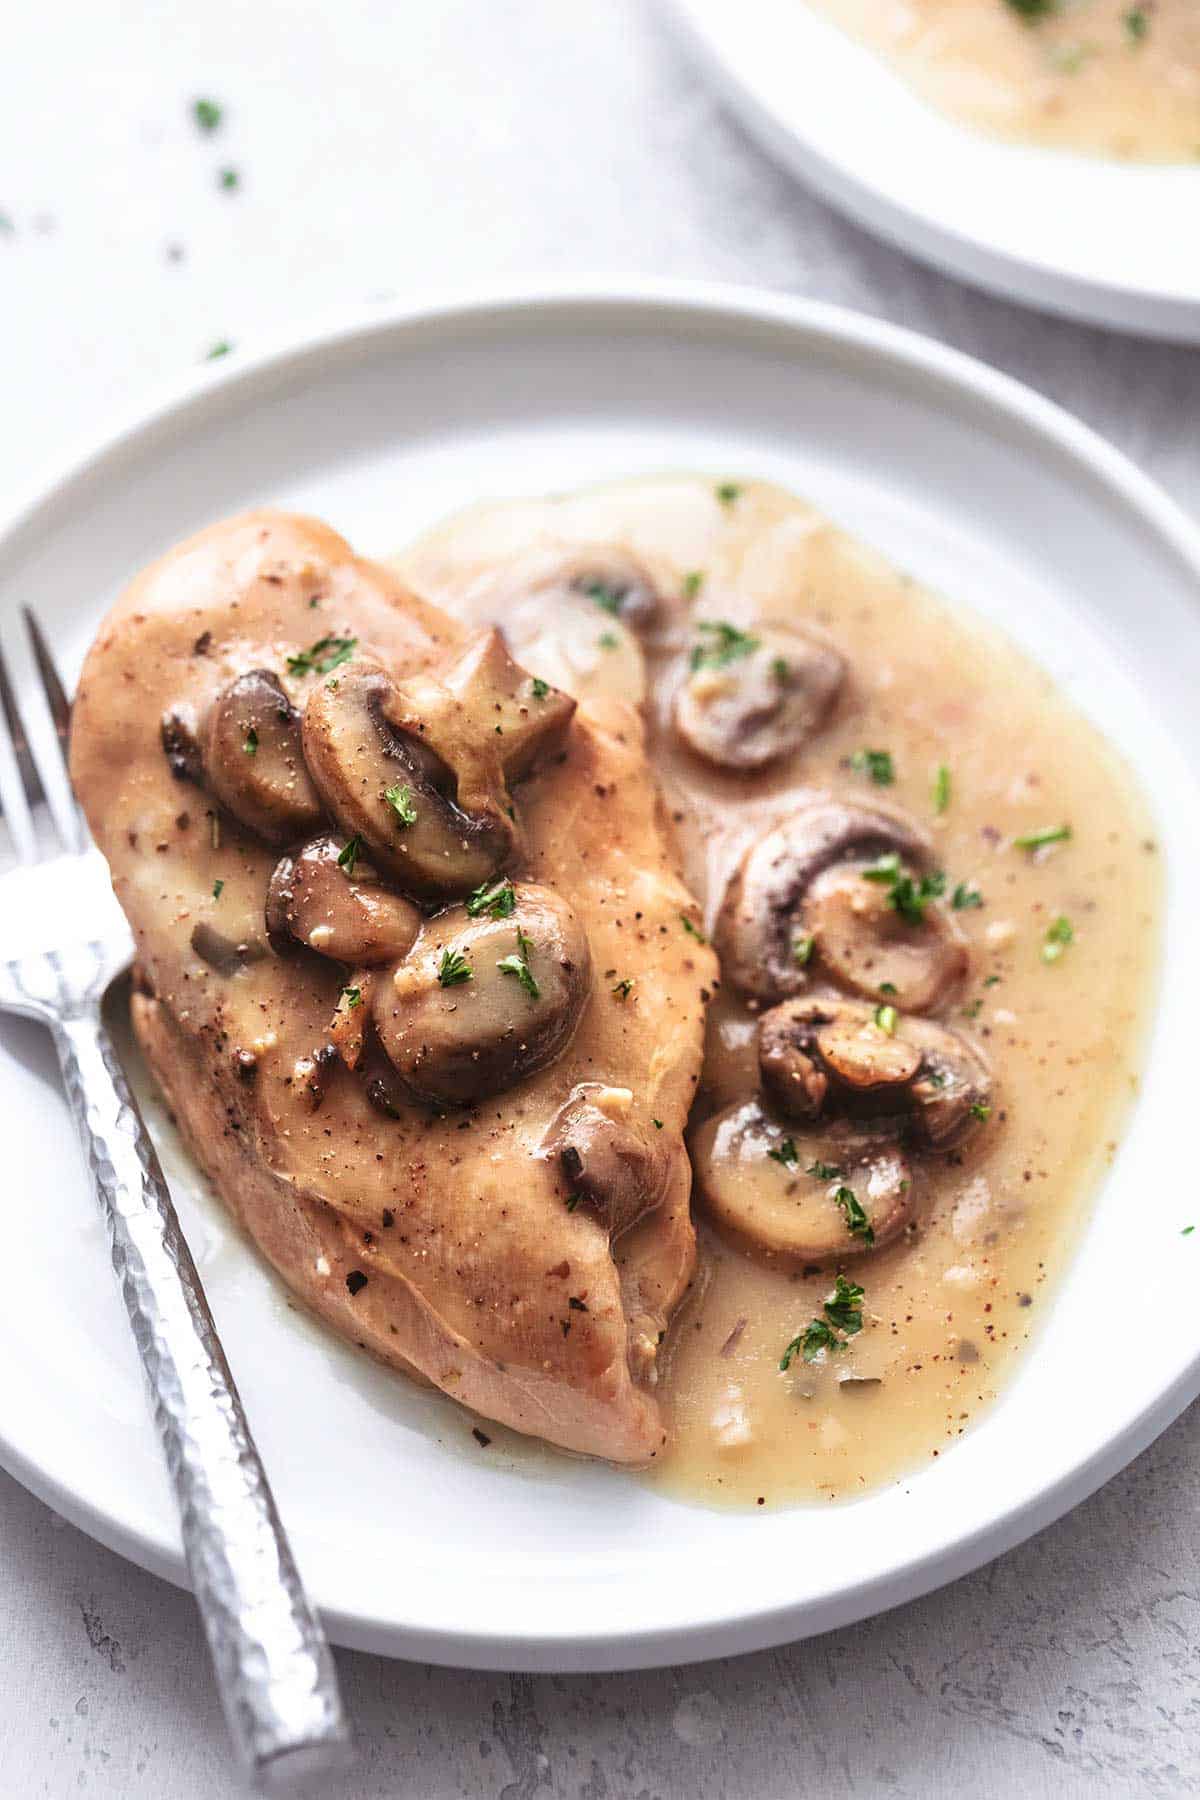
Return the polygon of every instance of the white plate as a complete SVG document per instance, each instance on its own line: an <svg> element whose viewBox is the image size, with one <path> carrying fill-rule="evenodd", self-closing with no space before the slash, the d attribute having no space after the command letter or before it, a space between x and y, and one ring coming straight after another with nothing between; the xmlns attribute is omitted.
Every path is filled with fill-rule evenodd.
<svg viewBox="0 0 1200 1800"><path fill-rule="evenodd" d="M663 0L723 93L769 150L831 202L898 247L970 281L1049 310L1147 335L1200 343L1200 166L1139 166L990 140L933 111L877 56L798 0Z"/></svg>
<svg viewBox="0 0 1200 1800"><path fill-rule="evenodd" d="M1194 997L1200 990L1199 714L1193 684L1200 651L1200 533L1117 453L1036 395L937 345L850 313L725 290L643 288L623 293L504 296L346 325L244 366L220 365L66 473L0 535L0 633L16 653L15 606L31 602L73 672L104 608L139 564L207 520L254 502L277 502L322 513L364 549L384 552L464 500L685 466L788 482L927 581L1006 624L1125 748L1156 800L1170 872L1168 966L1142 1100L1049 1322L999 1406L937 1465L852 1505L773 1513L725 1514L677 1505L614 1471L550 1455L482 1454L457 1408L380 1370L290 1308L273 1278L232 1235L168 1141L168 1172L304 1573L338 1640L372 1650L479 1666L565 1670L645 1665L747 1649L832 1627L921 1593L1010 1546L1086 1495L1152 1438L1200 1389L1200 1238L1178 1235L1200 1205L1181 1153L1193 1098ZM62 1513L147 1568L184 1579L173 1510L101 1234L43 1038L8 1021L0 1029L5 1242L0 1289L0 1461Z"/></svg>

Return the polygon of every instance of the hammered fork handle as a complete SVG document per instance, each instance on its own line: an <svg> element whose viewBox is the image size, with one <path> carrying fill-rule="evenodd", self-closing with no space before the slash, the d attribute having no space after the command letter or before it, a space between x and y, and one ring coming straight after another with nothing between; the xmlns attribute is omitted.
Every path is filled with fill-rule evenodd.
<svg viewBox="0 0 1200 1800"><path fill-rule="evenodd" d="M288 1791L342 1764L349 1738L327 1644L304 1595L259 1457L157 1157L94 1000L69 1016L49 1019L71 1107L108 1227L113 1262L151 1392L155 1417L178 1500L186 1557L231 1734L256 1784L269 1792Z"/></svg>

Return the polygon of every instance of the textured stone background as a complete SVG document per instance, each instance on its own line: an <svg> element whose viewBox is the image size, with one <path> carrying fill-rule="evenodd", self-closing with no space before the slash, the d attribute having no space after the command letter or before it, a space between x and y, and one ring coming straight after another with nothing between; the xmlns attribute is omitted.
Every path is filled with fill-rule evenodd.
<svg viewBox="0 0 1200 1800"><path fill-rule="evenodd" d="M915 326L1011 371L1088 419L1191 506L1199 506L1200 355L1040 318L947 281L877 244L827 211L769 164L719 110L645 0L341 0L325 7L297 0L42 0L6 10L0 93L0 301L5 372L0 497L224 339L246 344L319 311L455 281L538 273L629 272L744 280L845 303ZM584 1800L835 1800L849 1795L1117 1797L1200 1792L1200 1571L1194 1495L1200 1421L1193 1413L1102 1494L1032 1543L948 1590L877 1620L782 1652L663 1673L569 1679L456 1673L340 1655L364 1758L345 1800L531 1800L541 1792ZM91 1544L0 1475L0 1794L90 1794L130 1800L215 1800L237 1793L189 1599ZM194 94L211 93L230 109L220 137L201 141L186 113ZM221 192L216 171L236 165L241 187Z"/></svg>

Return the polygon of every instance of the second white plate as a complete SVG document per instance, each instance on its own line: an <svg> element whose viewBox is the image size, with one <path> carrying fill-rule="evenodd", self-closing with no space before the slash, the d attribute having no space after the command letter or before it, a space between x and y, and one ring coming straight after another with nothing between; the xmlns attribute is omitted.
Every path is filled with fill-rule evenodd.
<svg viewBox="0 0 1200 1800"><path fill-rule="evenodd" d="M967 130L924 104L878 57L798 0L663 0L723 93L768 149L825 198L898 247L974 283L1051 311L1141 334L1200 343L1200 165L1134 165L1006 143Z"/></svg>
<svg viewBox="0 0 1200 1800"><path fill-rule="evenodd" d="M873 320L740 292L645 288L625 292L494 296L340 326L252 363L219 365L70 470L0 533L0 631L23 688L31 685L15 614L32 604L71 674L120 585L167 545L221 514L264 501L319 512L367 552L385 552L467 500L682 467L774 478L805 494L926 582L1006 625L1134 761L1159 813L1169 870L1165 986L1137 1113L1045 1327L998 1406L937 1465L850 1505L744 1515L681 1506L615 1471L549 1454L481 1451L461 1410L377 1367L304 1316L235 1233L154 1115L180 1211L307 1582L338 1641L393 1654L479 1666L557 1670L626 1667L734 1652L825 1629L914 1596L1002 1551L1083 1497L1152 1438L1200 1388L1200 1235L1178 1235L1195 1214L1180 1142L1193 1112L1194 997L1200 988L1195 896L1200 890L1200 719L1193 692L1200 647L1200 534L1127 462L1052 406L979 365ZM0 1021L0 1133L4 1146L5 1249L0 1285L0 1461L61 1512L121 1552L178 1581L184 1578L174 1512L92 1196L78 1160L49 1046L34 1027Z"/></svg>

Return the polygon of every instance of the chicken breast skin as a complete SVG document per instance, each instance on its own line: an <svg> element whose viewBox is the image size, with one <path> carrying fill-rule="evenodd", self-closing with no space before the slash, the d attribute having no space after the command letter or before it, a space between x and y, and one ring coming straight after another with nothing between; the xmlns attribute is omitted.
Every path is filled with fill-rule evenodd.
<svg viewBox="0 0 1200 1800"><path fill-rule="evenodd" d="M263 900L279 851L242 826L163 749L163 716L202 719L216 692L251 670L272 670L297 708L318 681L334 679L302 654L327 640L402 677L437 668L463 644L465 628L411 594L390 570L356 557L344 540L317 520L258 511L208 528L141 573L113 608L88 655L74 711L72 778L136 940L138 979L132 1012L138 1040L201 1169L287 1285L341 1334L398 1369L421 1376L484 1416L569 1449L632 1465L651 1460L664 1440L654 1392L658 1346L695 1267L683 1131L701 1065L704 1007L717 975L714 953L682 923L697 911L674 869L634 707L578 708L560 755L513 789L525 850L513 876L555 890L585 923L593 974L576 1034L556 1062L494 1097L441 1116L413 1103L386 1117L370 1104L362 1078L326 1061L319 1106L302 1074L327 1036L347 971L325 957L275 954L263 930ZM598 1088L654 1148L650 1210L614 1241L596 1209L576 1204L559 1159L543 1151L553 1121L584 1083ZM225 958L194 949L212 941L232 948Z"/></svg>

